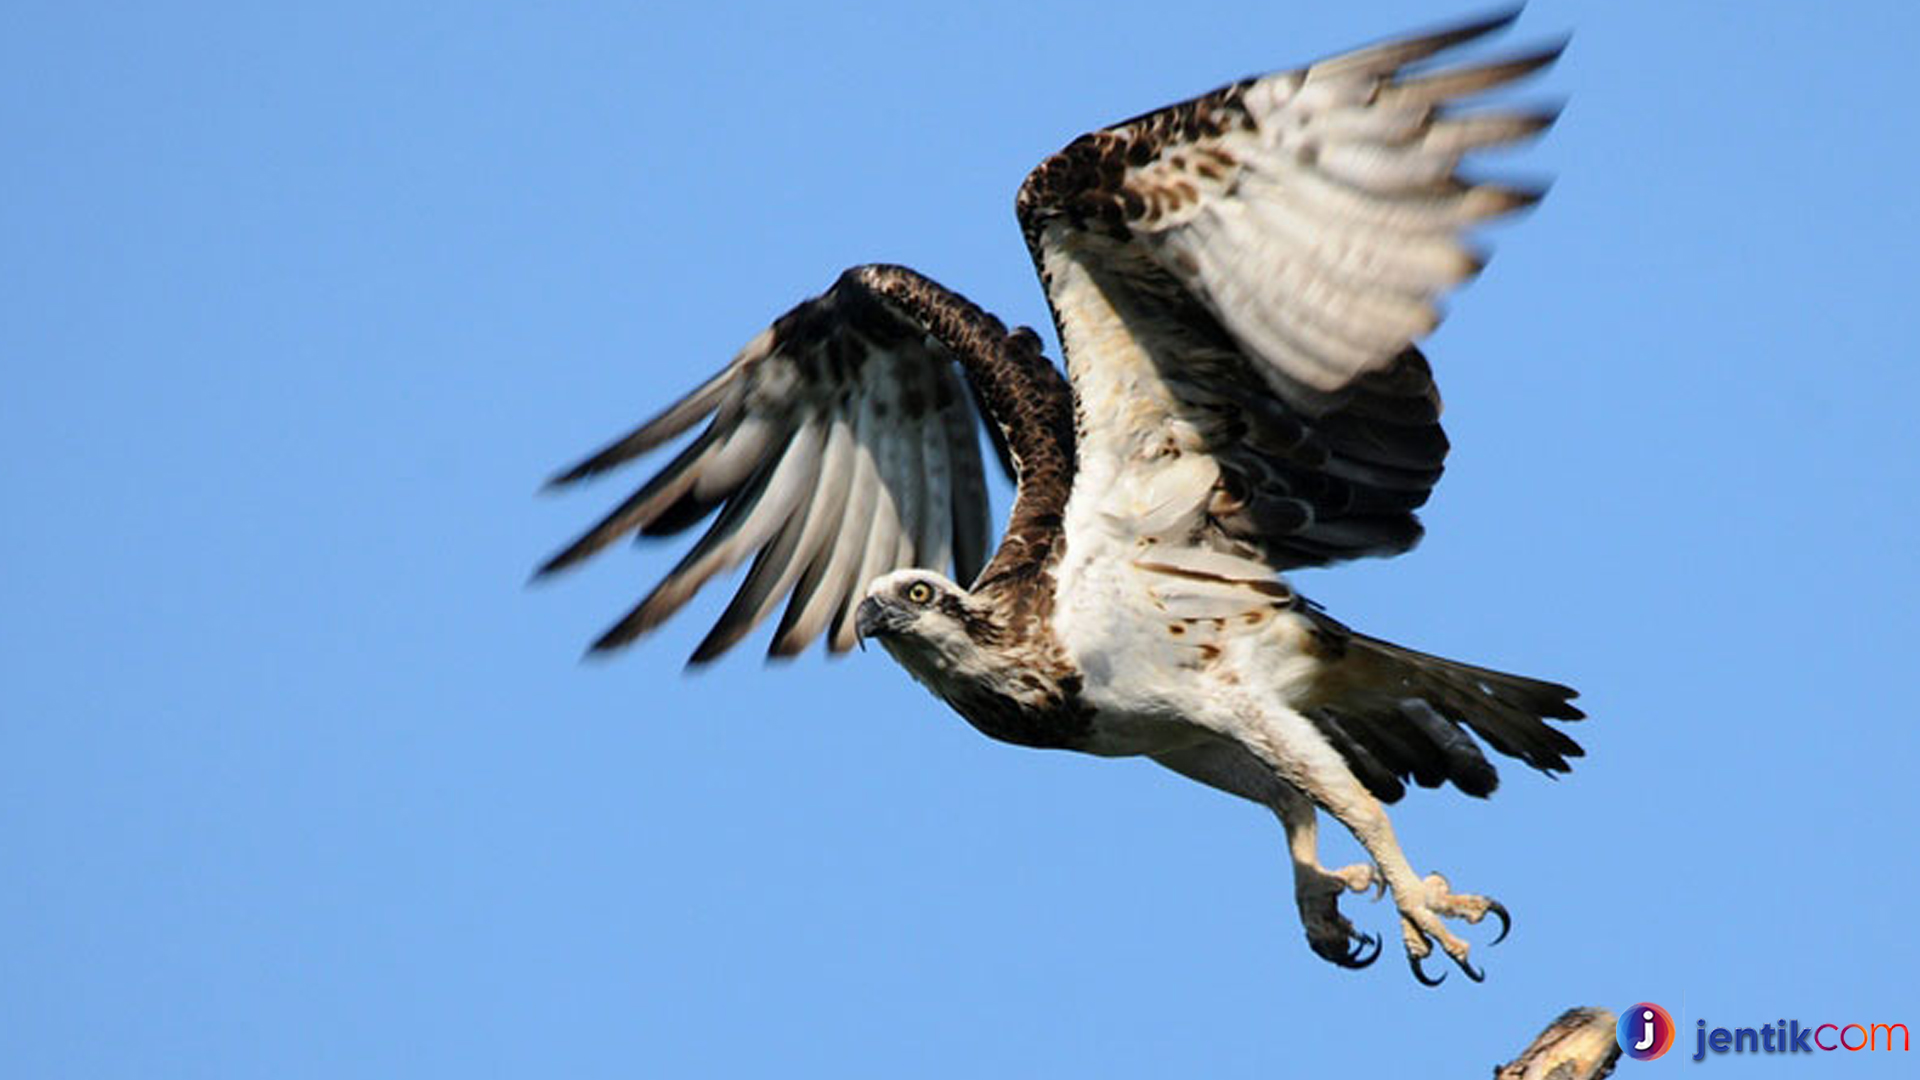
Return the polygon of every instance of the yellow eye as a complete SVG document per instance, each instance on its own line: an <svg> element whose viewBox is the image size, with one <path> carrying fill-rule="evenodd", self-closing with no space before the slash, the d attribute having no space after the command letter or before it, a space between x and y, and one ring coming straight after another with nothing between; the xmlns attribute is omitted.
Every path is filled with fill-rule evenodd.
<svg viewBox="0 0 1920 1080"><path fill-rule="evenodd" d="M905 597L912 603L924 605L930 603L934 597L935 591L931 585L923 581L917 581L909 584L904 593Z"/></svg>

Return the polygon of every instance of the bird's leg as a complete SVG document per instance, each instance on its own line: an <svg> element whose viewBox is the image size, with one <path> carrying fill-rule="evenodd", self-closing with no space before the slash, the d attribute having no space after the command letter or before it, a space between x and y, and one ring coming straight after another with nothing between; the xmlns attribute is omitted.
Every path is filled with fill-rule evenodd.
<svg viewBox="0 0 1920 1080"><path fill-rule="evenodd" d="M1417 980L1435 986L1445 976L1429 977L1420 966L1437 944L1473 982L1485 976L1468 961L1469 944L1448 930L1444 920L1455 917L1476 924L1490 912L1498 912L1504 924L1505 910L1489 898L1453 894L1443 876L1418 877L1399 846L1384 807L1353 778L1344 774L1324 784L1321 791L1308 790L1350 831L1375 860L1401 916L1403 943Z"/></svg>
<svg viewBox="0 0 1920 1080"><path fill-rule="evenodd" d="M1371 865L1359 864L1332 871L1320 865L1317 849L1317 813L1310 799L1279 777L1275 768L1238 741L1211 739L1153 755L1157 762L1190 779L1267 806L1285 826L1294 869L1296 901L1311 948L1322 957L1343 967L1364 967L1378 957L1381 945L1379 937L1359 934L1338 909L1337 900L1346 891L1362 892L1383 882Z"/></svg>
<svg viewBox="0 0 1920 1080"><path fill-rule="evenodd" d="M1341 967L1358 968L1371 964L1380 955L1380 938L1358 932L1338 908L1338 899L1345 891L1364 892L1384 885L1384 880L1369 863L1354 864L1332 871L1320 864L1317 848L1317 815L1311 800L1284 782L1277 785L1270 806L1285 827L1293 865L1296 902L1311 949L1319 956Z"/></svg>
<svg viewBox="0 0 1920 1080"><path fill-rule="evenodd" d="M1445 919L1456 918L1475 924L1492 912L1506 924L1506 910L1489 898L1453 893L1445 879L1436 874L1423 879L1417 875L1399 845L1383 805L1356 779L1336 752L1317 737L1309 721L1288 709L1277 713L1262 710L1255 725L1243 726L1247 747L1268 763L1281 777L1345 825L1372 858L1401 915L1404 946L1417 979L1432 986L1441 980L1426 976L1420 964L1430 956L1436 943L1474 982L1485 976L1468 962L1469 945L1446 928Z"/></svg>

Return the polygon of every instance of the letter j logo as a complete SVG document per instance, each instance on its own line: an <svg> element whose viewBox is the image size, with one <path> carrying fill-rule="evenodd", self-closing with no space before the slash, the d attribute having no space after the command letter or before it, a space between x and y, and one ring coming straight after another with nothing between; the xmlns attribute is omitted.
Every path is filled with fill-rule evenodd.
<svg viewBox="0 0 1920 1080"><path fill-rule="evenodd" d="M1632 1006L1621 1014L1616 1031L1616 1038L1623 1052L1636 1060L1647 1061L1659 1058L1670 1049L1675 1039L1675 1027L1669 1013L1659 1005L1643 1001Z"/></svg>

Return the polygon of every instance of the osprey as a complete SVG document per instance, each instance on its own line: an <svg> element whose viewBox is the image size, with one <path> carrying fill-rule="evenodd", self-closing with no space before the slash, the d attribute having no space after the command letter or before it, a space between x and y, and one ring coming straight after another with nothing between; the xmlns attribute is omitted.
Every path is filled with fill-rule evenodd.
<svg viewBox="0 0 1920 1080"><path fill-rule="evenodd" d="M904 266L858 266L763 330L727 366L664 412L554 479L563 485L601 474L707 422L676 458L539 572L572 566L625 534L670 535L718 514L679 564L593 647L613 650L658 626L717 574L753 557L750 571L691 662L715 659L786 601L769 653L792 656L823 635L836 654L869 637L986 736L1025 746L1151 758L1179 774L1271 808L1287 830L1298 907L1312 950L1343 967L1367 966L1382 948L1338 911L1340 894L1378 888L1392 894L1415 977L1436 945L1472 979L1482 978L1448 921L1509 920L1502 905L1413 870L1384 811L1414 782L1488 796L1498 776L1476 740L1545 772L1562 772L1582 748L1545 719L1580 720L1572 688L1422 654L1349 629L1282 581L1281 571L1409 550L1448 448L1430 365L1412 343L1436 327L1439 295L1483 266L1462 235L1476 224L1533 204L1539 194L1460 176L1463 155L1536 135L1553 112L1457 106L1552 63L1559 45L1493 63L1415 70L1409 67L1509 24L1512 13L1243 81L1078 138L1029 174L1017 194L1017 218L1054 315L1068 378L1043 355L1041 340ZM1018 490L1003 539L990 556L979 416ZM1317 857L1316 805L1353 832L1372 862L1328 870Z"/></svg>

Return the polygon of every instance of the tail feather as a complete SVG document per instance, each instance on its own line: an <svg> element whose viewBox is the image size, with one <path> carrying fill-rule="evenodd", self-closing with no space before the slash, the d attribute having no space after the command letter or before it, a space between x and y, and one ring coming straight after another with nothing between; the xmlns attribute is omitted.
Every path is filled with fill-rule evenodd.
<svg viewBox="0 0 1920 1080"><path fill-rule="evenodd" d="M1546 720L1577 721L1586 715L1572 703L1578 691L1560 684L1448 660L1342 629L1337 690L1310 716L1376 797L1391 803L1402 795L1406 778L1429 788L1448 781L1466 793L1483 797L1498 787L1497 771L1465 733L1470 730L1493 749L1550 774L1571 771L1568 759L1583 756L1582 746Z"/></svg>

